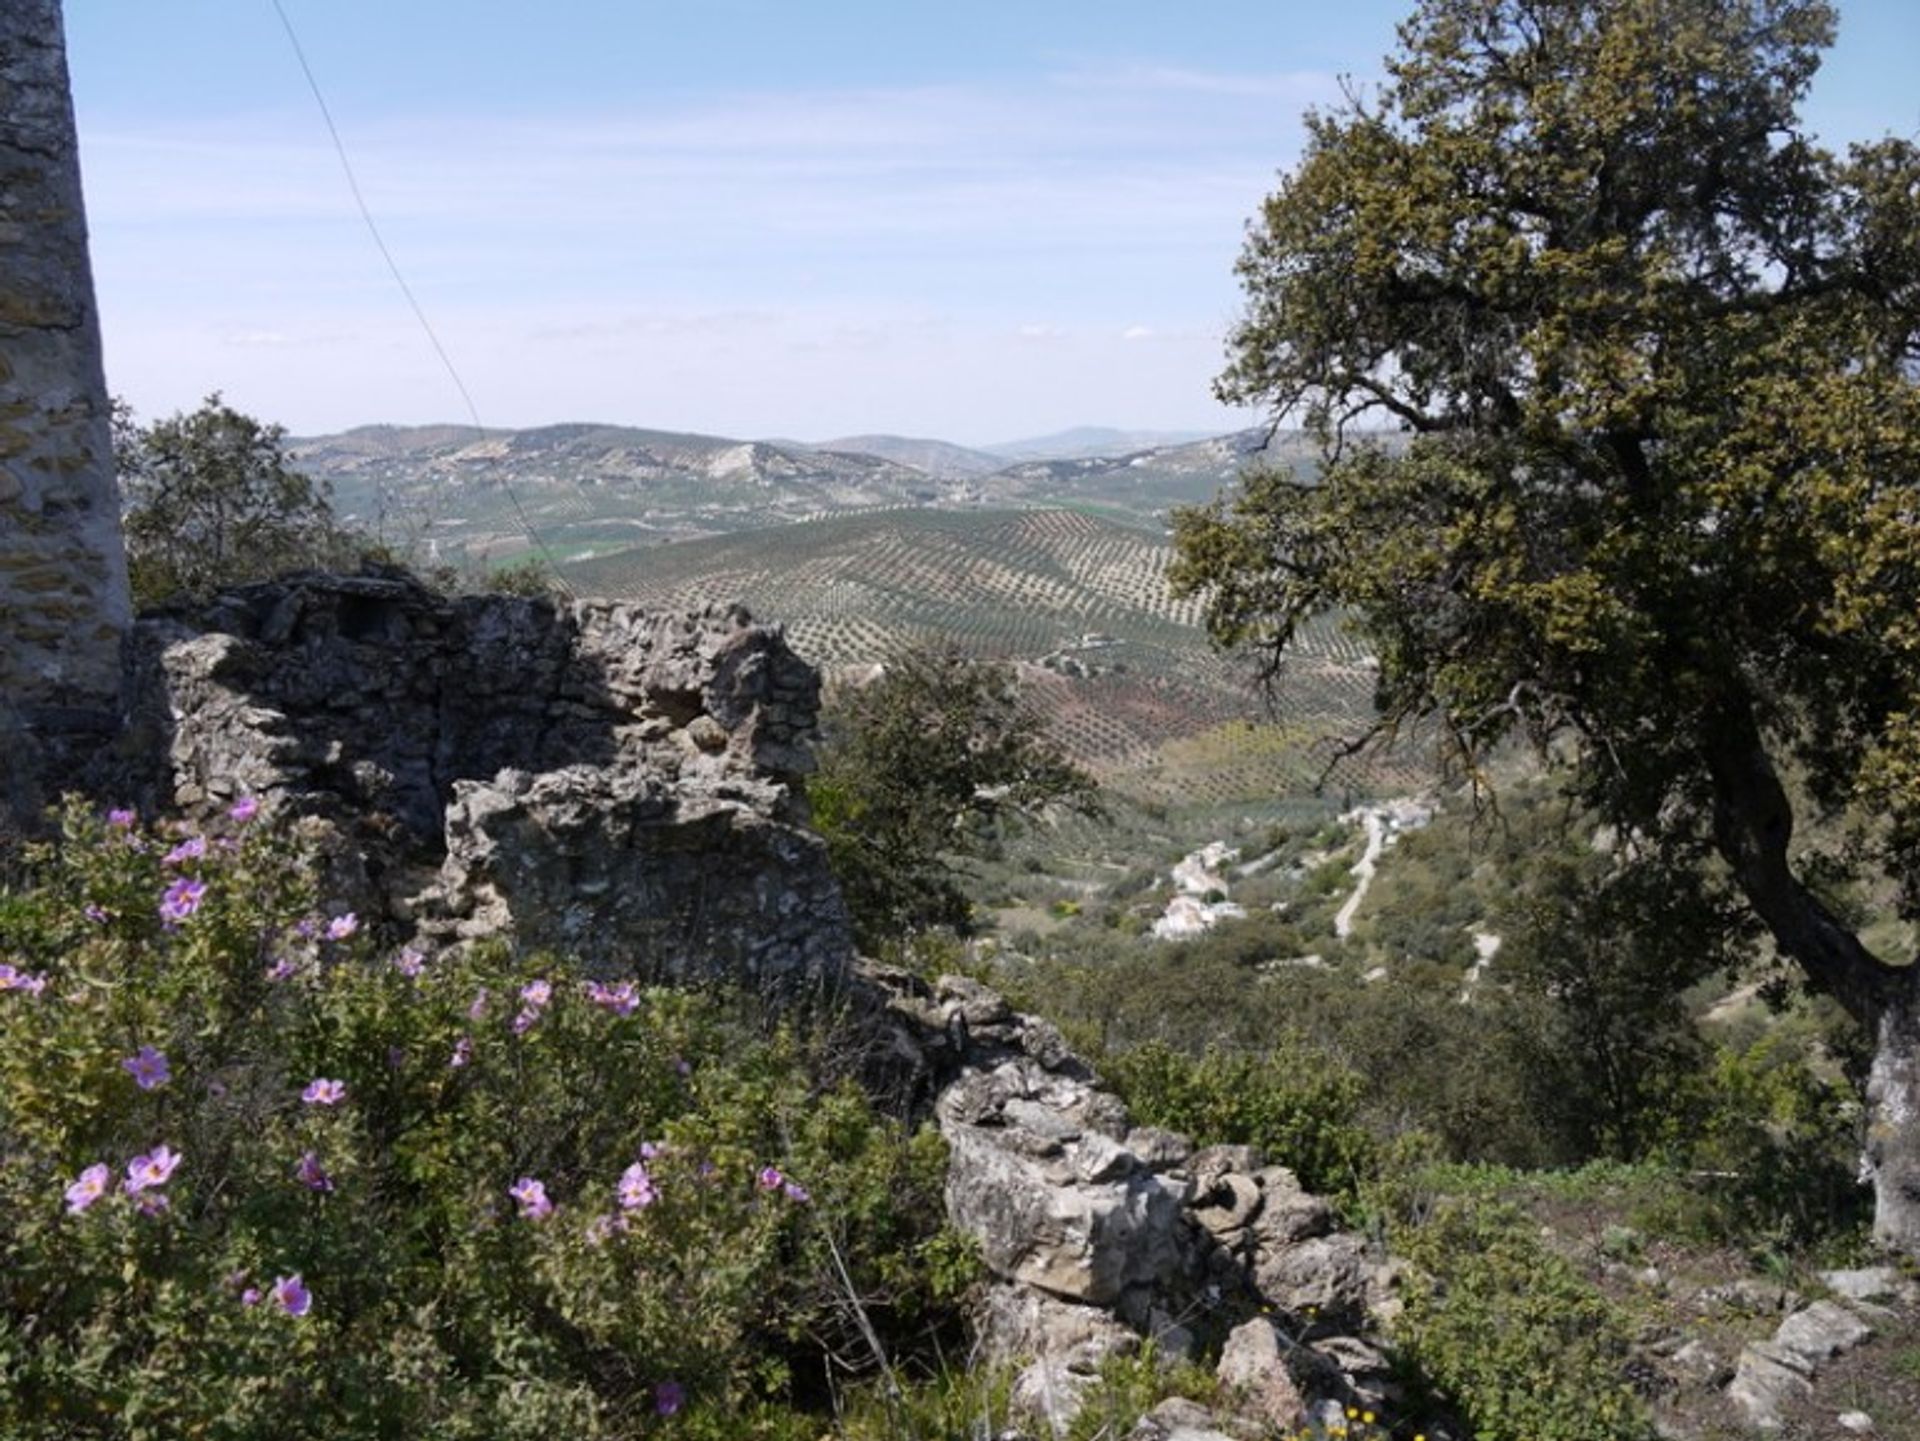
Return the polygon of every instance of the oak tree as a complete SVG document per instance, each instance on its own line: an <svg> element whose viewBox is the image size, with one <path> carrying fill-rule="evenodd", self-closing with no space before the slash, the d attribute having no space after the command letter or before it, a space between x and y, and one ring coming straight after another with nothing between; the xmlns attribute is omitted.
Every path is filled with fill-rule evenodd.
<svg viewBox="0 0 1920 1441"><path fill-rule="evenodd" d="M1867 1150L1881 1240L1920 1255L1920 967L1871 948L1810 877L1805 812L1814 806L1867 820L1851 859L1914 920L1920 909L1920 148L1892 138L1831 153L1806 132L1797 112L1836 20L1825 0L1425 0L1402 29L1380 85L1310 118L1303 157L1260 209L1238 267L1248 298L1217 393L1314 430L1324 450L1318 477L1251 472L1229 498L1177 518L1177 586L1206 596L1212 634L1277 662L1306 619L1335 608L1349 614L1377 653L1384 723L1430 717L1469 760L1516 734L1575 757L1584 794L1640 843L1725 874L1786 955L1873 1034Z"/></svg>

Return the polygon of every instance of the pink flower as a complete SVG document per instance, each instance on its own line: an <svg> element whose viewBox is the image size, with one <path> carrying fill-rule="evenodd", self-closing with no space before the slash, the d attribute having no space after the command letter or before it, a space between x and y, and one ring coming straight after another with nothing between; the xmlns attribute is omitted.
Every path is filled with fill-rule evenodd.
<svg viewBox="0 0 1920 1441"><path fill-rule="evenodd" d="M798 1183L788 1179L783 1185L782 1190L787 1199L796 1204L809 1204L811 1199L810 1192Z"/></svg>
<svg viewBox="0 0 1920 1441"><path fill-rule="evenodd" d="M337 1079L317 1078L308 1083L302 1093L302 1100L310 1104L331 1106L338 1103L346 1097L346 1082Z"/></svg>
<svg viewBox="0 0 1920 1441"><path fill-rule="evenodd" d="M144 1091L150 1091L167 1083L171 1078L169 1064L165 1055L150 1045L143 1045L134 1056L123 1059L120 1064L133 1078L138 1087Z"/></svg>
<svg viewBox="0 0 1920 1441"><path fill-rule="evenodd" d="M162 1192L150 1191L140 1195L137 1205L138 1214L148 1217L156 1217L165 1213L170 1209L170 1199Z"/></svg>
<svg viewBox="0 0 1920 1441"><path fill-rule="evenodd" d="M280 957L265 972L266 979L272 982L281 982L292 978L297 972L298 966L291 957Z"/></svg>
<svg viewBox="0 0 1920 1441"><path fill-rule="evenodd" d="M128 1194L137 1194L149 1188L165 1185L183 1157L164 1144L136 1157L127 1164L124 1188Z"/></svg>
<svg viewBox="0 0 1920 1441"><path fill-rule="evenodd" d="M623 1210L642 1209L652 1204L657 1198L657 1190L643 1162L637 1160L623 1172L617 1187L617 1201Z"/></svg>
<svg viewBox="0 0 1920 1441"><path fill-rule="evenodd" d="M272 1296L290 1316L302 1317L309 1313L312 1299L311 1294L304 1284L300 1272L289 1276L277 1278L272 1289Z"/></svg>
<svg viewBox="0 0 1920 1441"><path fill-rule="evenodd" d="M45 976L19 969L10 964L0 963L0 991L17 990L34 995L40 994L47 984Z"/></svg>
<svg viewBox="0 0 1920 1441"><path fill-rule="evenodd" d="M488 1012L490 996L487 988L480 988L476 993L468 1009L467 1013L470 1020L476 1023L484 1019Z"/></svg>
<svg viewBox="0 0 1920 1441"><path fill-rule="evenodd" d="M109 1167L103 1163L97 1163L86 1168L75 1181L64 1192L68 1214L81 1214L105 1193L110 1177Z"/></svg>
<svg viewBox="0 0 1920 1441"><path fill-rule="evenodd" d="M125 808L114 808L107 812L107 822L110 827L123 830L130 829L136 824L136 815L133 810Z"/></svg>
<svg viewBox="0 0 1920 1441"><path fill-rule="evenodd" d="M518 1011L511 1022L511 1029L515 1035L523 1035L528 1031L538 1022L540 1013L537 1009L529 1007Z"/></svg>
<svg viewBox="0 0 1920 1441"><path fill-rule="evenodd" d="M256 1287L248 1286L241 1292L240 1299L242 1305L248 1307L256 1306L262 1298L262 1292Z"/></svg>
<svg viewBox="0 0 1920 1441"><path fill-rule="evenodd" d="M180 877L170 884L163 895L159 910L162 920L170 925L177 925L192 916L200 906L208 888L206 882Z"/></svg>
<svg viewBox="0 0 1920 1441"><path fill-rule="evenodd" d="M395 968L404 976L410 978L418 977L425 968L426 956L416 948L406 947L400 951L393 961Z"/></svg>
<svg viewBox="0 0 1920 1441"><path fill-rule="evenodd" d="M770 1165L765 1167L758 1173L757 1182L760 1189L768 1191L773 1191L781 1189L785 1179L783 1175L776 1167Z"/></svg>
<svg viewBox="0 0 1920 1441"><path fill-rule="evenodd" d="M554 1208L546 1193L543 1183L531 1177L521 1177L509 1190L508 1194L518 1203L521 1217L531 1220L540 1220L551 1214Z"/></svg>
<svg viewBox="0 0 1920 1441"><path fill-rule="evenodd" d="M335 1189L334 1183L324 1170L316 1152L310 1150L302 1154L296 1168L296 1179L308 1189L320 1192L330 1192Z"/></svg>
<svg viewBox="0 0 1920 1441"><path fill-rule="evenodd" d="M456 1042L448 1062L450 1068L463 1068L469 1064L472 1056L472 1042L470 1037L462 1035Z"/></svg>
<svg viewBox="0 0 1920 1441"><path fill-rule="evenodd" d="M206 842L204 838L196 835L183 840L165 855L163 863L172 866L182 865L189 861L203 858L206 851Z"/></svg>
<svg viewBox="0 0 1920 1441"><path fill-rule="evenodd" d="M596 982L586 982L586 991L591 1002L624 1017L631 1014L637 1007L639 998L637 989L633 981L623 981L612 986Z"/></svg>
<svg viewBox="0 0 1920 1441"><path fill-rule="evenodd" d="M543 1008L550 1002L552 993L551 983L543 979L535 979L520 990L520 997L527 1006L536 1010Z"/></svg>
<svg viewBox="0 0 1920 1441"><path fill-rule="evenodd" d="M347 912L330 920L325 929L325 937L331 941L342 941L354 935L360 926L356 913Z"/></svg>
<svg viewBox="0 0 1920 1441"><path fill-rule="evenodd" d="M677 1382L670 1380L658 1383L655 1389L655 1408L658 1415L671 1416L683 1407L685 1400L684 1388Z"/></svg>
<svg viewBox="0 0 1920 1441"><path fill-rule="evenodd" d="M244 824L250 821L259 813L259 800L249 794L235 801L228 811L228 816L235 822Z"/></svg>
<svg viewBox="0 0 1920 1441"><path fill-rule="evenodd" d="M88 903L84 908L84 913L87 918L96 924L105 925L113 919L112 913L103 907L95 903Z"/></svg>

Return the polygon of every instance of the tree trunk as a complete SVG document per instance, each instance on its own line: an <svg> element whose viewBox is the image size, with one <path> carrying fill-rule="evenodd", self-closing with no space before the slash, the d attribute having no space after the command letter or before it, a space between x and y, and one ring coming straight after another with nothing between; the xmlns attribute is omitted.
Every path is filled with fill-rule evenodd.
<svg viewBox="0 0 1920 1441"><path fill-rule="evenodd" d="M1789 849L1794 819L1790 803L1767 752L1750 704L1742 700L1723 705L1708 725L1703 748L1713 787L1715 846L1732 869L1735 881L1782 951L1800 966L1815 988L1832 995L1875 1039L1867 1098L1868 1133L1861 1174L1875 1189L1874 1238L1887 1248L1920 1260L1920 967L1896 967L1881 960L1792 872Z"/></svg>
<svg viewBox="0 0 1920 1441"><path fill-rule="evenodd" d="M1920 1256L1920 973L1904 975L1899 993L1887 1002L1880 1017L1866 1095L1868 1129L1862 1171L1875 1189L1873 1235L1877 1244L1910 1256Z"/></svg>

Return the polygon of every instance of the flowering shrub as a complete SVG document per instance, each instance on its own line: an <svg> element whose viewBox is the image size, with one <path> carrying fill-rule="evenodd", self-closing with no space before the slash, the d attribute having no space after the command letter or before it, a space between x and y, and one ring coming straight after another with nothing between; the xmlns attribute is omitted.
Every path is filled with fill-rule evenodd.
<svg viewBox="0 0 1920 1441"><path fill-rule="evenodd" d="M694 1436L730 1413L784 1399L792 1374L820 1375L820 1350L853 1335L851 1294L890 1341L924 1333L950 1296L970 1274L937 1224L944 1158L936 1136L906 1134L850 1087L822 1087L805 1037L774 1029L730 1001L580 975L555 958L382 949L369 925L318 894L289 837L244 802L211 835L142 826L128 813L66 812L63 841L29 856L30 884L0 896L0 1433L8 1437L631 1437L676 1427Z"/></svg>

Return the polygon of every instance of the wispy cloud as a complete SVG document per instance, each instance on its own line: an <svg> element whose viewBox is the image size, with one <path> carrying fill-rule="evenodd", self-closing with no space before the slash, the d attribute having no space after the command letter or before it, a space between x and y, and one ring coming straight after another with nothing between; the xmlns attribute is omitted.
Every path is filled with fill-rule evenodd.
<svg viewBox="0 0 1920 1441"><path fill-rule="evenodd" d="M992 84L755 93L596 112L344 125L362 187L394 253L460 363L540 348L542 377L498 382L525 396L599 393L605 371L622 366L677 394L670 367L746 375L754 346L835 360L777 381L804 414L748 428L798 430L859 373L868 391L824 429L900 428L900 417L864 412L876 386L899 399L906 385L858 370L854 358L880 354L929 395L948 385L945 336L926 317L957 314L977 363L1064 392L1064 377L1007 357L1085 351L1095 393L1115 335L1181 339L1154 347L1153 382L1180 407L1165 423L1187 423L1203 408L1217 347L1201 338L1235 302L1231 268L1247 216L1298 145L1297 106L1274 100L1332 82L1309 76L1238 76L1141 66L1069 72L1026 88ZM332 152L284 118L237 135L199 128L87 134L85 158L96 259L115 381L147 409L225 382L218 353L244 347L265 408L301 429L316 429L314 374L290 354L317 335L351 333L395 359L327 376L328 406L368 416L450 413L444 376L405 357L420 341L354 210ZM1062 401L1044 413L1004 415L988 434L1083 418ZM204 355L183 337L212 334ZM161 333L181 347L162 362Z"/></svg>

